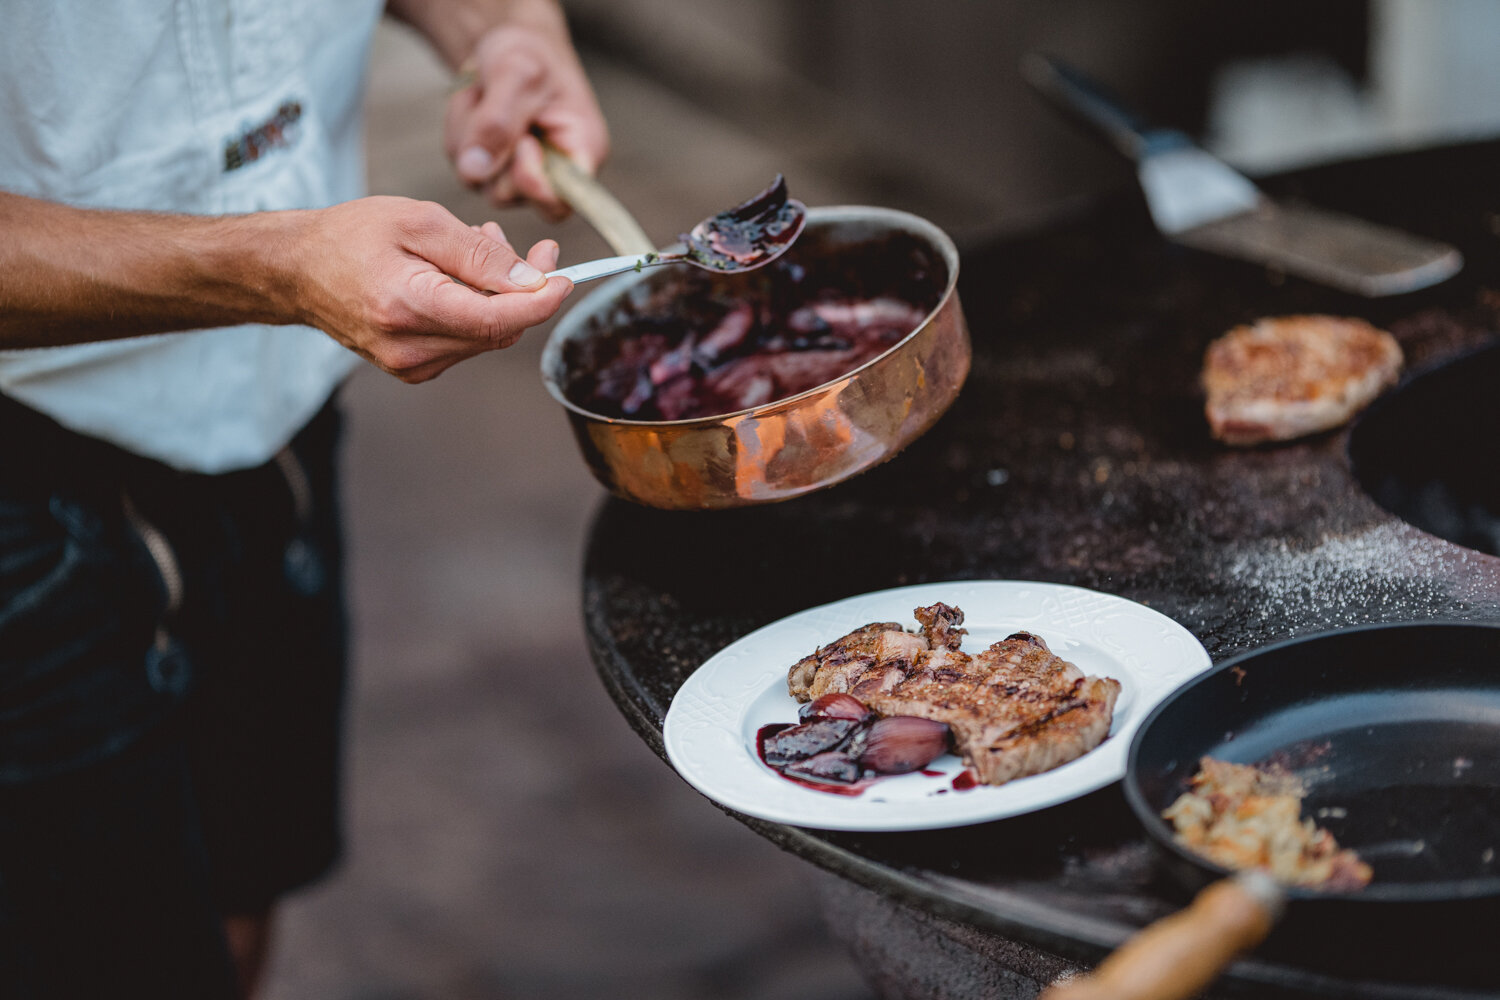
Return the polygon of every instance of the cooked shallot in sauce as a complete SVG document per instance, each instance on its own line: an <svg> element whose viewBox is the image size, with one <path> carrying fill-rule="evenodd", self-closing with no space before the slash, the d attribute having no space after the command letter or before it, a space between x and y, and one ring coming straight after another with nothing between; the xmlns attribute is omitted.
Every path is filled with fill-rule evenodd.
<svg viewBox="0 0 1500 1000"><path fill-rule="evenodd" d="M614 309L594 319L589 335L565 347L568 399L604 417L654 421L673 421L733 413L783 399L833 381L886 352L918 328L935 306L941 279L940 264L919 248L893 247L890 261L871 267L865 260L817 259L818 247L803 248L807 233L790 253L753 272L726 276L688 269L632 287Z"/></svg>
<svg viewBox="0 0 1500 1000"><path fill-rule="evenodd" d="M799 235L805 222L806 210L802 203L789 197L784 177L778 174L770 186L744 203L702 221L683 237L692 260L702 266L724 271L737 271L761 266L783 253Z"/></svg>
<svg viewBox="0 0 1500 1000"><path fill-rule="evenodd" d="M811 788L843 794L857 794L872 781L884 776L917 772L950 749L950 732L947 724L912 716L878 717L850 694L828 694L802 706L798 713L802 721L796 724L775 724L762 727L757 734L757 752L762 761L788 779Z"/></svg>

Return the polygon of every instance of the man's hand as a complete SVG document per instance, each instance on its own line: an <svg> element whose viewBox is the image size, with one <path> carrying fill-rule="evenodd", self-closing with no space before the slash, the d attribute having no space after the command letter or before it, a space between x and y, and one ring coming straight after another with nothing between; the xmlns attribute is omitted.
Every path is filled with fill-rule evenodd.
<svg viewBox="0 0 1500 1000"><path fill-rule="evenodd" d="M0 193L0 347L48 346L245 323L311 324L405 382L422 382L473 355L512 345L525 329L551 318L573 286L566 278L545 279L542 272L556 267L557 247L551 240L538 243L523 261L494 223L471 229L439 205L391 197L366 198L322 209L217 217L83 209Z"/></svg>
<svg viewBox="0 0 1500 1000"><path fill-rule="evenodd" d="M461 360L515 343L525 329L551 318L573 286L566 278L544 279L543 272L556 267L559 247L551 240L540 241L521 259L495 223L470 229L440 206L398 198L373 197L306 214L294 256L301 266L296 303L302 322L318 327L384 370L410 383L427 381Z"/></svg>
<svg viewBox="0 0 1500 1000"><path fill-rule="evenodd" d="M555 0L392 0L388 8L428 37L442 56L472 80L450 98L445 121L445 147L460 179L501 206L529 201L553 222L565 217L569 210L547 183L543 167L541 136L592 175L609 155L608 131L596 99L570 39L565 20Z"/></svg>

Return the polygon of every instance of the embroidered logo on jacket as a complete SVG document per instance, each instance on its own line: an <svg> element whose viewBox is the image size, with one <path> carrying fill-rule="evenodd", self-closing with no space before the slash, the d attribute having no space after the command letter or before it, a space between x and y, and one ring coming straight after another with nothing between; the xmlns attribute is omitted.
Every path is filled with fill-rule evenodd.
<svg viewBox="0 0 1500 1000"><path fill-rule="evenodd" d="M226 141L224 153L224 172L232 171L258 159L276 149L288 147L295 143L297 136L297 124L302 115L302 104L297 101L289 101L282 104L268 120L258 126L248 127L240 137Z"/></svg>

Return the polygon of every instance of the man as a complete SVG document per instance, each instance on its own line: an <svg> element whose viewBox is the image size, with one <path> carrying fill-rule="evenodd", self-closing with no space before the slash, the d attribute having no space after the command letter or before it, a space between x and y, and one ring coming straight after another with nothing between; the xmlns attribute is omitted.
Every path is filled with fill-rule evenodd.
<svg viewBox="0 0 1500 1000"><path fill-rule="evenodd" d="M472 229L438 206L399 198L362 198L361 89L378 0L121 0L0 6L0 996L249 997L258 981L277 898L327 871L339 851L336 794L344 635L335 478L336 389L361 357L407 382L420 382L477 353L504 347L556 312L572 285L542 276L558 259L551 240L518 255L494 223ZM390 0L389 13L415 27L470 84L450 99L445 138L459 176L501 205L530 200L551 218L566 213L541 172L541 135L592 172L608 153L606 128L554 0Z"/></svg>

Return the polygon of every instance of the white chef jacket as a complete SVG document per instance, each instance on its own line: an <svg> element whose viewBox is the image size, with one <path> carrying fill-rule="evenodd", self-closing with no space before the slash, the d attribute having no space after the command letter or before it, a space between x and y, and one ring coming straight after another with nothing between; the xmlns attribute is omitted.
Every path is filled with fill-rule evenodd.
<svg viewBox="0 0 1500 1000"><path fill-rule="evenodd" d="M382 8L380 0L8 0L0 4L0 190L81 206L219 214L327 206L363 194L362 95L370 43ZM272 457L322 405L359 360L325 334L306 327L251 325L66 346L0 351L0 391L71 428L185 470L214 473L257 465Z"/></svg>

